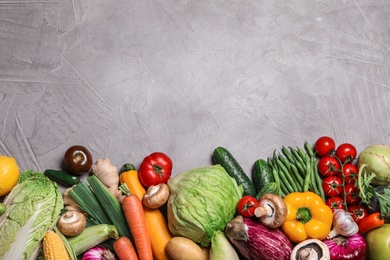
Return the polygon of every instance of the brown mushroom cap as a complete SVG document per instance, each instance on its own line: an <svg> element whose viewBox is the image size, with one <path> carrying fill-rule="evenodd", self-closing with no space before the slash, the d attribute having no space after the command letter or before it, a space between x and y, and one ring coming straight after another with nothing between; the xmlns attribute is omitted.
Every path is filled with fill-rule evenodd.
<svg viewBox="0 0 390 260"><path fill-rule="evenodd" d="M330 258L330 254L328 246L325 243L318 239L308 239L301 242L294 247L292 251L290 256L290 260L329 260Z"/></svg>
<svg viewBox="0 0 390 260"><path fill-rule="evenodd" d="M262 224L267 227L272 228L277 228L281 226L285 220L287 213L287 207L283 199L279 196L271 193L267 193L262 196L259 200L259 207L255 211L255 216L258 217Z"/></svg>
<svg viewBox="0 0 390 260"><path fill-rule="evenodd" d="M57 222L57 226L58 228L64 235L69 236L75 236L79 234L85 229L86 225L86 218L84 214L80 212L72 210L70 210L61 215Z"/></svg>
<svg viewBox="0 0 390 260"><path fill-rule="evenodd" d="M152 209L155 209L160 207L166 203L169 197L169 190L168 185L164 183L161 183L157 185L152 185L148 188L146 193L143 197L142 201L145 206Z"/></svg>

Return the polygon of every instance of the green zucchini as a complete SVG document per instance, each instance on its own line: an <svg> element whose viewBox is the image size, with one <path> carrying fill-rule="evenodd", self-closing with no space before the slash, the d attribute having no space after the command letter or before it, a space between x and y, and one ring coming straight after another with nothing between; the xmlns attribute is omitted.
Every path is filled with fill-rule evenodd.
<svg viewBox="0 0 390 260"><path fill-rule="evenodd" d="M269 182L257 193L256 198L258 201L264 194L271 193L279 195L279 187L277 183L275 182Z"/></svg>
<svg viewBox="0 0 390 260"><path fill-rule="evenodd" d="M257 162L256 160L252 169L252 180L256 193L257 193L267 184L275 181L272 173L267 162L266 161L262 159L258 159Z"/></svg>
<svg viewBox="0 0 390 260"><path fill-rule="evenodd" d="M64 171L48 169L44 171L44 174L53 181L61 185L68 187L70 187L79 183L80 181L80 177Z"/></svg>
<svg viewBox="0 0 390 260"><path fill-rule="evenodd" d="M216 163L221 165L231 177L235 179L238 185L242 185L242 186L244 190L244 195L256 196L256 192L252 182L239 164L233 156L226 148L222 147L217 147L214 151L214 159Z"/></svg>

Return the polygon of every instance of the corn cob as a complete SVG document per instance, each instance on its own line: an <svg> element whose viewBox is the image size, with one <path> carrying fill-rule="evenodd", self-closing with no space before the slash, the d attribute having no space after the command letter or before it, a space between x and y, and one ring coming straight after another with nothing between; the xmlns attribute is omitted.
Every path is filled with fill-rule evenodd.
<svg viewBox="0 0 390 260"><path fill-rule="evenodd" d="M52 230L49 230L45 235L44 239L43 240L43 248L45 260L70 260L70 257L62 240L58 234Z"/></svg>

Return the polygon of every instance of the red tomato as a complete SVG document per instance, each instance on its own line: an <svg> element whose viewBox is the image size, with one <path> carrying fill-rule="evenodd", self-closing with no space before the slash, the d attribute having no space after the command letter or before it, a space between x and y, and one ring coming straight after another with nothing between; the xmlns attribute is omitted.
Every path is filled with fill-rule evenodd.
<svg viewBox="0 0 390 260"><path fill-rule="evenodd" d="M357 186L356 188L354 184L347 184L349 185L345 185L344 190L346 197L346 201L348 205L351 205L359 203L361 200L361 198L359 196L359 190Z"/></svg>
<svg viewBox="0 0 390 260"><path fill-rule="evenodd" d="M326 177L328 176L332 176L336 175L341 171L341 167L339 162L335 157L331 156L325 156L320 159L318 163L318 170L320 174Z"/></svg>
<svg viewBox="0 0 390 260"><path fill-rule="evenodd" d="M321 157L323 157L327 155L330 155L335 149L335 141L330 137L326 136L322 136L316 141L315 146L316 153Z"/></svg>
<svg viewBox="0 0 390 260"><path fill-rule="evenodd" d="M245 196L241 198L238 203L237 206L238 213L245 217L251 217L255 215L255 211L258 206L259 208L259 204L256 198L251 196Z"/></svg>
<svg viewBox="0 0 390 260"><path fill-rule="evenodd" d="M144 158L140 166L139 173L139 177L142 184L146 187L148 187L152 185L156 185L162 183L166 183L171 176L172 170L172 160L165 154L161 152L155 152Z"/></svg>
<svg viewBox="0 0 390 260"><path fill-rule="evenodd" d="M337 147L335 155L342 163L348 162L352 162L356 157L357 155L357 151L355 147L352 144L348 143L344 143Z"/></svg>
<svg viewBox="0 0 390 260"><path fill-rule="evenodd" d="M339 196L342 194L343 190L342 181L339 177L335 176L329 176L325 178L322 183L322 187L324 191L326 196L330 197L335 196Z"/></svg>
<svg viewBox="0 0 390 260"><path fill-rule="evenodd" d="M337 196L338 197L331 197L327 199L326 200L326 205L328 205L332 211L333 212L337 209L344 209L345 211L345 207L344 200L342 198Z"/></svg>
<svg viewBox="0 0 390 260"><path fill-rule="evenodd" d="M358 170L356 166L354 164L348 163L343 166L344 177L345 177L344 183L345 185L349 184L353 184L356 182L358 174ZM339 172L338 177L342 179L342 177L343 177L341 172Z"/></svg>
<svg viewBox="0 0 390 260"><path fill-rule="evenodd" d="M369 213L367 209L364 205L358 204L354 204L356 205L350 205L348 208L348 212L351 213L352 218L354 219L357 224L364 218L369 215Z"/></svg>

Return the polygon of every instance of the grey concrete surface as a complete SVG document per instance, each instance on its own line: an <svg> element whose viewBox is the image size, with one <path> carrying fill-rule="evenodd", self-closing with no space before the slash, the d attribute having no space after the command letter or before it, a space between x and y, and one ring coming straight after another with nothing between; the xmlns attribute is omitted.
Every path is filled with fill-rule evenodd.
<svg viewBox="0 0 390 260"><path fill-rule="evenodd" d="M211 164L212 152L219 145L229 149L249 175L255 159L271 157L273 151L284 146L302 146L305 140L312 144L321 135L329 135L339 143L352 142L360 151L369 144L380 143L390 144L389 96L390 1L386 0L248 0L244 1L224 0L209 1L201 0L68 0L55 1L11 0L0 2L0 153L16 157L21 169L42 170L61 167L63 154L70 145L82 144L90 149L95 159L109 157L118 167L130 162L138 166L146 155L155 151L166 152L174 162L174 174L193 168Z"/></svg>

